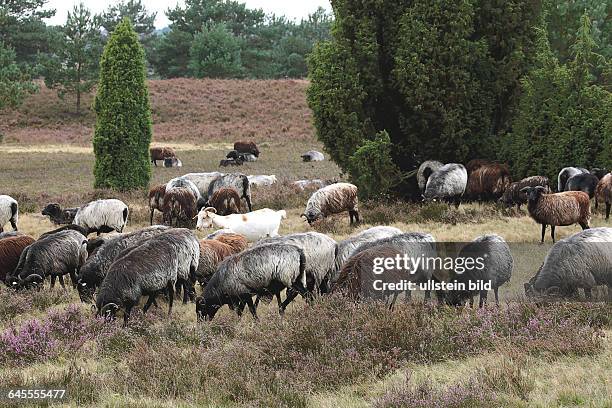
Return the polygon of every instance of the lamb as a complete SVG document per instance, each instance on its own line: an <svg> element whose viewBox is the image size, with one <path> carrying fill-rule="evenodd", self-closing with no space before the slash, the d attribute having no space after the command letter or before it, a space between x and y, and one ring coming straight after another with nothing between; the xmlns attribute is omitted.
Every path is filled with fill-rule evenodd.
<svg viewBox="0 0 612 408"><path fill-rule="evenodd" d="M583 168L577 167L565 167L559 172L558 177L558 192L566 191L566 186L567 182L572 176L583 173L589 173L589 171Z"/></svg>
<svg viewBox="0 0 612 408"><path fill-rule="evenodd" d="M247 177L251 186L270 186L276 183L277 179L275 175L249 175Z"/></svg>
<svg viewBox="0 0 612 408"><path fill-rule="evenodd" d="M226 304L237 311L240 316L245 303L256 320L257 319L256 308L252 298L254 295L266 297L272 295L276 296L279 304L279 311L281 315L291 300L280 301L280 292L286 288L292 288L299 293L305 293L306 277L305 273L306 259L304 252L295 245L280 243L256 246L238 254L229 257L222 261L206 287L203 296L196 299L196 312L198 319L212 319L220 308Z"/></svg>
<svg viewBox="0 0 612 408"><path fill-rule="evenodd" d="M466 194L470 199L479 200L496 200L500 198L512 181L509 169L506 164L483 164L469 174L466 190Z"/></svg>
<svg viewBox="0 0 612 408"><path fill-rule="evenodd" d="M208 203L208 206L215 208L217 214L224 216L227 215L241 213L241 206L240 197L237 191L231 187L224 187L214 192L211 197Z"/></svg>
<svg viewBox="0 0 612 408"><path fill-rule="evenodd" d="M118 199L105 199L91 202L80 208L77 212L74 219L74 224L87 228L89 234L95 231L99 237L99 233L107 233L113 231L122 232L127 222L129 211L127 205Z"/></svg>
<svg viewBox="0 0 612 408"><path fill-rule="evenodd" d="M174 220L176 220L176 226L185 225L189 225L192 219L196 217L197 213L197 205L196 198L191 189L181 187L177 187L167 190L164 196L163 217L165 222L172 226Z"/></svg>
<svg viewBox="0 0 612 408"><path fill-rule="evenodd" d="M232 173L220 176L211 182L208 188L207 196L209 200L215 191L225 187L232 187L239 193L240 197L246 200L248 211L252 211L251 191L249 181L246 175L238 173Z"/></svg>
<svg viewBox="0 0 612 408"><path fill-rule="evenodd" d="M598 204L600 201L604 203L606 207L605 211L606 215L606 220L609 220L611 207L612 207L612 173L608 173L607 175L603 176L596 186L595 201L595 209L598 209Z"/></svg>
<svg viewBox="0 0 612 408"><path fill-rule="evenodd" d="M450 163L441 167L432 174L427 181L423 196L426 201L444 200L450 203L454 203L457 209L461 202L461 198L465 191L468 179L467 172L464 166L460 164Z"/></svg>
<svg viewBox="0 0 612 408"><path fill-rule="evenodd" d="M50 221L55 224L58 225L72 224L77 212L79 208L78 207L62 209L58 203L48 203L42 211L41 214L45 216L49 216Z"/></svg>
<svg viewBox="0 0 612 408"><path fill-rule="evenodd" d="M314 222L330 215L348 211L351 225L355 222L359 222L358 201L358 190L355 185L348 183L337 183L321 188L312 194L307 203L305 211L301 216L305 218L310 225Z"/></svg>
<svg viewBox="0 0 612 408"><path fill-rule="evenodd" d="M517 205L517 209L520 210L520 206L527 203L527 198L525 193L520 191L525 187L530 187L541 186L545 188L544 193L548 195L551 191L548 178L543 176L532 176L523 179L520 181L511 183L505 191L499 201L509 207L515 204Z"/></svg>
<svg viewBox="0 0 612 408"><path fill-rule="evenodd" d="M167 226L152 226L134 232L118 235L108 239L107 241L94 255L87 259L80 269L77 278L77 288L80 297L83 302L87 302L91 300L95 291L100 285L104 279L110 266L118 257L120 253L129 248L140 244L146 241L147 239L160 234L169 230Z"/></svg>
<svg viewBox="0 0 612 408"><path fill-rule="evenodd" d="M153 147L149 149L151 158L151 162L157 167L157 161L159 160L163 161L167 158L176 158L176 153L174 149L170 147Z"/></svg>
<svg viewBox="0 0 612 408"><path fill-rule="evenodd" d="M73 230L65 230L40 239L28 246L22 253L17 266L11 276L7 278L7 284L18 289L33 284L40 285L48 275L51 279L51 288L55 285L56 278L59 278L60 286L65 287L63 277L66 273L70 275L73 285L77 284L76 271L83 265L87 258L87 240L83 234Z"/></svg>
<svg viewBox="0 0 612 408"><path fill-rule="evenodd" d="M209 207L201 210L198 215L197 229L202 230L213 226L217 228L226 229L234 233L243 235L249 242L254 242L265 237L273 237L278 236L278 230L280 226L281 220L286 218L286 214L285 210L275 211L267 208L243 214L233 214L226 216L217 215L215 208Z"/></svg>
<svg viewBox="0 0 612 408"><path fill-rule="evenodd" d="M150 216L150 225L153 225L153 221L154 211L157 210L163 213L164 203L164 197L166 189L166 184L160 184L152 187L151 188L148 193L149 204Z"/></svg>
<svg viewBox="0 0 612 408"><path fill-rule="evenodd" d="M583 231L561 240L554 244L548 253L541 268L529 283L525 283L525 292L527 296L531 297L537 294L558 295L565 297L575 296L579 288L583 289L587 298L591 297L592 288L599 285L606 285L608 289L608 296L612 301L612 228L601 227Z"/></svg>
<svg viewBox="0 0 612 408"><path fill-rule="evenodd" d="M167 291L169 306L169 316L172 311L175 284L182 281L193 282L199 261L199 244L196 238L189 230L181 229L175 229L151 237L140 245L124 250L109 267L107 275L100 287L96 300L97 315L114 318L115 314L120 308L124 308L124 324L127 324L132 308L138 304L141 297L148 295L149 299L143 309L145 313L154 301L157 294Z"/></svg>
<svg viewBox="0 0 612 408"><path fill-rule="evenodd" d="M12 275L19 261L21 254L26 247L35 242L34 238L27 235L16 236L10 237L0 240L0 281L5 282L6 277Z"/></svg>
<svg viewBox="0 0 612 408"><path fill-rule="evenodd" d="M577 174L568 179L565 189L567 191L581 191L587 193L589 196L589 198L593 198L595 194L595 190L599 180L595 175L588 173L580 173L582 174Z"/></svg>
<svg viewBox="0 0 612 408"><path fill-rule="evenodd" d="M244 161L242 158L239 157L235 159L224 159L220 160L219 167L235 166L239 166L243 165Z"/></svg>
<svg viewBox="0 0 612 408"><path fill-rule="evenodd" d="M429 160L422 163L419 167L417 171L417 181L420 191L424 193L427 181L431 174L437 170L445 164L438 161L433 160Z"/></svg>
<svg viewBox="0 0 612 408"><path fill-rule="evenodd" d="M397 235L402 234L401 230L397 228L388 226L376 226L357 233L338 243L338 251L335 262L335 271L330 280L330 284L336 281L341 267L352 254L356 248L365 243Z"/></svg>
<svg viewBox="0 0 612 408"><path fill-rule="evenodd" d="M273 243L285 243L295 245L304 251L306 259L306 267L305 271L307 284L306 287L309 299L321 293L329 293L329 288L330 280L335 270L335 261L338 249L336 241L324 234L316 232L307 232L305 233L297 233L271 238L264 239L258 242L257 245L263 245ZM287 291L287 297L295 297L298 293Z"/></svg>
<svg viewBox="0 0 612 408"><path fill-rule="evenodd" d="M324 160L324 156L323 153L317 151L311 150L301 155L303 162L322 161Z"/></svg>
<svg viewBox="0 0 612 408"><path fill-rule="evenodd" d="M260 152L255 142L251 141L237 141L236 143L235 141L233 148L239 153L244 153L251 154L258 158L260 153Z"/></svg>
<svg viewBox="0 0 612 408"><path fill-rule="evenodd" d="M164 167L167 168L178 167L182 167L182 161L176 157L172 157L170 158L165 158L163 162Z"/></svg>
<svg viewBox="0 0 612 408"><path fill-rule="evenodd" d="M583 192L566 192L551 194L545 194L546 189L540 185L535 187L525 187L520 191L526 193L528 200L528 210L531 217L538 223L542 225L541 243L544 242L545 233L547 225L551 225L551 236L554 243L555 241L555 226L566 226L579 223L583 229L589 229L590 211L590 203L588 195Z"/></svg>
<svg viewBox="0 0 612 408"><path fill-rule="evenodd" d="M508 245L502 237L494 234L478 236L472 242L465 245L460 251L457 258L472 259L476 261L473 268L469 269L464 265L455 265L455 278L451 281L455 284L461 284L465 285L465 290L455 290L446 292L446 300L448 304L455 306L461 305L469 298L471 308L473 305L473 297L476 293L480 293L479 307L483 306L487 298L487 290L470 290L469 283L477 283L481 286L490 285L494 292L496 303L499 307L499 298L498 293L499 287L510 280L513 267L513 258Z"/></svg>
<svg viewBox="0 0 612 408"><path fill-rule="evenodd" d="M0 195L0 233L4 231L4 225L9 221L14 231L18 230L17 224L18 220L19 207L17 201L13 198L7 195Z"/></svg>

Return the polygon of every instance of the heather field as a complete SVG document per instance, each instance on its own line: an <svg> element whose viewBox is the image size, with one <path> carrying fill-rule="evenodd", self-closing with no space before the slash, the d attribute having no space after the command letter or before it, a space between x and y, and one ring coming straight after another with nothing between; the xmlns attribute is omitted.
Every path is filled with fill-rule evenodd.
<svg viewBox="0 0 612 408"><path fill-rule="evenodd" d="M128 327L94 318L90 305L82 304L73 288L14 293L0 284L0 388L66 388L66 399L48 406L137 407L448 407L612 407L612 304L599 301L534 302L523 297L523 283L534 275L551 244L539 245L539 227L525 213L488 204L467 203L456 210L442 204L419 205L410 203L381 201L361 203L362 225L349 227L347 214L332 217L314 227L338 240L374 225L393 225L405 231L428 231L440 241L467 241L486 233L497 233L522 249L510 282L500 288L501 306L496 308L489 294L489 305L483 309L455 308L425 303L419 293L411 303L400 302L392 312L377 302L354 303L338 296L327 296L310 305L299 299L290 305L284 318L279 317L274 303L260 306L258 322L247 315L239 318L225 307L212 322L197 323L194 304L177 304L170 318L163 298L146 316L136 311ZM253 189L254 208L286 209L288 216L281 226L280 234L313 230L299 217L312 190L299 192L289 184L296 179L343 179L334 162L301 163L299 153L323 147L315 138L304 92L307 85L304 81L233 81L180 79L149 82L154 122L154 143L174 146L185 167L172 169L154 168L152 183L158 184L184 173L214 171L235 139L255 139L262 153L260 159L237 169L246 174L275 174L280 181L274 186ZM94 118L90 111L78 117L69 112L71 101L62 101L44 88L17 111L0 114L0 193L13 196L20 202L20 229L35 237L54 227L39 211L52 200L66 206L76 206L99 197L117 197L128 203L131 213L127 229L131 231L149 224L146 191L119 193L93 190L91 137ZM580 231L579 226L557 228L558 239ZM599 212L593 216L592 226L610 226Z"/></svg>

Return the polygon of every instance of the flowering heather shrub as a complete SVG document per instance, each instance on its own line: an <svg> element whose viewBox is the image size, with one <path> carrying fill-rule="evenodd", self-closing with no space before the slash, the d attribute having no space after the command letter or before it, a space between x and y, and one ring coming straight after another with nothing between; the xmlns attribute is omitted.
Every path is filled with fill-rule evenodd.
<svg viewBox="0 0 612 408"><path fill-rule="evenodd" d="M1 285L0 286L0 320L10 320L20 314L36 310L44 310L51 306L70 302L71 298L70 293L64 290L57 288L53 290L46 290L42 291L28 290L16 292Z"/></svg>

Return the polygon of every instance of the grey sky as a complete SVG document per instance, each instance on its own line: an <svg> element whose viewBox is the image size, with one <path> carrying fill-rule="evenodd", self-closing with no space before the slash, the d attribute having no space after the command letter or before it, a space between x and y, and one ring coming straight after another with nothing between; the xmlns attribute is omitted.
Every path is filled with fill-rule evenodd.
<svg viewBox="0 0 612 408"><path fill-rule="evenodd" d="M299 20L317 9L317 7L321 6L331 11L329 0L307 0L303 1L295 0L246 0L245 2L249 8L261 8L266 12L285 16ZM168 25L168 21L164 13L164 11L178 3L185 4L180 0L143 0L149 10L157 12L156 27L162 28ZM49 24L60 25L65 22L68 11L72 9L74 5L79 3L81 0L48 0L46 8L56 8L56 15L48 21ZM111 1L89 0L82 0L85 5L95 13L99 13L115 2Z"/></svg>

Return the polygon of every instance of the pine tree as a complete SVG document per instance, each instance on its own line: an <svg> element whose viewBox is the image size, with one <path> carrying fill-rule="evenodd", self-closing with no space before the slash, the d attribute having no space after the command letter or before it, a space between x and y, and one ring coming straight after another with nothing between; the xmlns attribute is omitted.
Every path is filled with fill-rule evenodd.
<svg viewBox="0 0 612 408"><path fill-rule="evenodd" d="M110 188L120 190L127 190L147 187L151 176L149 149L152 135L151 116L146 78L144 52L128 19L124 19L115 29L104 50L100 64L100 78L94 104L97 119L93 141L96 160L94 169L95 181L95 188Z"/></svg>

